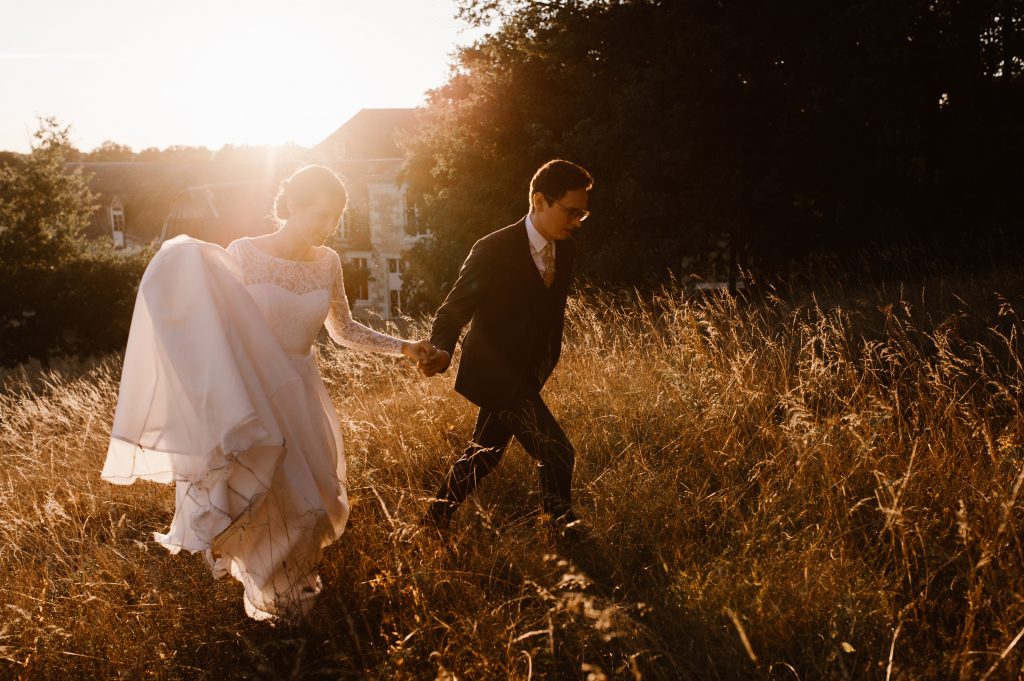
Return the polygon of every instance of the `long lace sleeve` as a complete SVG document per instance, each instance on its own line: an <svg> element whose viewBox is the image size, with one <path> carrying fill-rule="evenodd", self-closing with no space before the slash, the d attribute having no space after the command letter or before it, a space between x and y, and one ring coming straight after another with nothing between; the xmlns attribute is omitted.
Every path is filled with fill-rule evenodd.
<svg viewBox="0 0 1024 681"><path fill-rule="evenodd" d="M373 330L354 320L345 294L342 269L338 261L331 293L331 302L325 324L329 334L335 342L349 348L398 356L402 355L402 340Z"/></svg>

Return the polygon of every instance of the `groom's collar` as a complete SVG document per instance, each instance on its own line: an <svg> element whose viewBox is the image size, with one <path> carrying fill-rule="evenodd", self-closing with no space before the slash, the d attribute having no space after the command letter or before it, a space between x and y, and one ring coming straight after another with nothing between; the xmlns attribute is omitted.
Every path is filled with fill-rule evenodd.
<svg viewBox="0 0 1024 681"><path fill-rule="evenodd" d="M543 250L549 242L534 226L531 216L528 214L525 219L526 229L532 247L535 252L539 252Z"/></svg>

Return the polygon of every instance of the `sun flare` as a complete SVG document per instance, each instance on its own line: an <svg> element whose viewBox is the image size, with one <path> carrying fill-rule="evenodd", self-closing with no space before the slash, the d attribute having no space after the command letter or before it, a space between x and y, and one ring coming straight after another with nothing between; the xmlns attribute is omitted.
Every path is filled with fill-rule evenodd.
<svg viewBox="0 0 1024 681"><path fill-rule="evenodd" d="M412 0L325 2L304 0L284 6L278 3L202 3L190 0L170 6L114 1L98 10L59 0L45 34L28 6L5 10L5 21L0 27L0 88L22 94L6 103L0 132L0 149L27 151L37 115L52 115L73 125L76 145L88 151L107 139L139 149L174 145L277 144L291 141L306 146L314 145L362 107L412 107L422 103L424 91L441 84L447 76L449 53L473 37L455 20L453 0ZM88 25L111 39L97 41L95 31L81 30Z"/></svg>

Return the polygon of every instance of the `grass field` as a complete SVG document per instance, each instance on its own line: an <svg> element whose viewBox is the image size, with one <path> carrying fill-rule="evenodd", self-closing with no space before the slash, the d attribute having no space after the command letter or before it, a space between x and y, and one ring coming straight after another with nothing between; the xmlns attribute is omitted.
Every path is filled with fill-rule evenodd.
<svg viewBox="0 0 1024 681"><path fill-rule="evenodd" d="M470 432L475 413L451 388L453 373L425 380L408 363L324 346L320 358L345 432L353 508L349 528L320 564L325 589L308 621L274 628L246 619L237 582L211 579L199 556L169 555L148 538L168 525L173 506L172 488L143 483L121 488L98 480L116 399L120 358L6 373L0 405L0 677L34 679L125 678L640 679L816 679L1019 678L1024 660L1024 492L1024 378L1020 281L968 282L787 301L770 296L755 305L719 298L690 303L668 292L647 300L586 293L572 300L564 357L544 394L577 448L575 499L594 537L574 549L558 546L538 521L534 465L517 444L458 515L450 549L417 527L424 501Z"/></svg>

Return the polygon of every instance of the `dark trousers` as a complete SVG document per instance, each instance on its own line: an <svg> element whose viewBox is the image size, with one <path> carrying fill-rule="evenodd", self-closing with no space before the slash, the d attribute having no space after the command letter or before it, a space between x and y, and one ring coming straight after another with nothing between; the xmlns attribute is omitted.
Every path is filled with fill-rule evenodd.
<svg viewBox="0 0 1024 681"><path fill-rule="evenodd" d="M538 461L541 497L544 511L557 518L571 511L571 481L574 462L574 450L569 440L537 392L522 395L510 408L502 410L481 409L470 445L453 465L437 493L430 512L437 519L448 518L476 487L479 482L497 466L512 437L516 437L529 455Z"/></svg>

